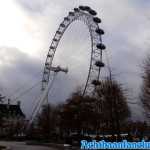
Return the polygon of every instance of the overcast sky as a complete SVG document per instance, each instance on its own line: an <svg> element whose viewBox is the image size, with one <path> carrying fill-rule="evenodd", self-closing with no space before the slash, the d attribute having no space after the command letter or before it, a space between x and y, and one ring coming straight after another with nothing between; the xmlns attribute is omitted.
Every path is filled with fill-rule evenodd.
<svg viewBox="0 0 150 150"><path fill-rule="evenodd" d="M98 15L102 20L101 28L104 28L106 34L103 36L103 40L107 48L107 54L104 51L104 61L106 61L106 56L109 57L109 62L113 70L113 74L116 74L116 78L124 84L124 87L128 89L130 97L136 101L137 99L141 81L140 77L142 72L140 67L145 56L149 53L150 39L150 29L149 31L150 23L150 1L146 0L108 0L110 1L102 0L26 0L6 0L0 2L0 82L0 90L2 94L9 96L12 98L16 97L21 91L31 86L37 82L40 81L47 52L52 39L59 25L65 16L67 16L68 12L79 5L88 5L92 8L97 11ZM53 89L51 101L55 102L60 101L60 97L64 95L68 95L67 90L80 84L84 84L80 80L85 81L86 76L88 69L90 54L90 42L88 30L85 25L79 22L77 22L72 24L65 34L58 48L55 58L54 57L55 64L63 64L64 66L69 68L70 74L66 75L62 74L58 76ZM36 88L35 90L31 95L20 98L22 101L22 107L26 114L31 109L34 102L31 98L36 92ZM136 105L130 107L134 109L133 114L134 118L142 118L141 109ZM40 85L37 88L38 91L40 89Z"/></svg>

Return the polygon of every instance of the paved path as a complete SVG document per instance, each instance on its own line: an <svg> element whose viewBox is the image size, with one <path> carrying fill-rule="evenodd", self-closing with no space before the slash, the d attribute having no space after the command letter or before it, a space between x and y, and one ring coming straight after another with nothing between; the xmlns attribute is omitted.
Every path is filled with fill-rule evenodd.
<svg viewBox="0 0 150 150"><path fill-rule="evenodd" d="M0 141L0 145L5 146L7 146L11 148L11 150L56 150L56 149L48 147L39 146L35 146L27 145L23 142L10 142Z"/></svg>

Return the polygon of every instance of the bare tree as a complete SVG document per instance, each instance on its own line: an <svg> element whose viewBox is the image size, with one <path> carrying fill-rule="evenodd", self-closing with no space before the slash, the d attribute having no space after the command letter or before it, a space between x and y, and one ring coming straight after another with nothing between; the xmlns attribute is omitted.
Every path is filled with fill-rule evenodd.
<svg viewBox="0 0 150 150"><path fill-rule="evenodd" d="M53 133L54 133L56 128L55 129L56 125L57 115L55 111L55 107L53 105L47 104L49 105L44 105L42 109L42 112L38 115L37 122L38 129L40 133L43 137L45 139L49 139L51 138Z"/></svg>
<svg viewBox="0 0 150 150"><path fill-rule="evenodd" d="M147 119L150 119L150 56L148 56L145 60L143 64L143 70L144 72L142 78L143 78L143 82L141 90L140 98L143 105L143 107L145 111L145 117L146 115Z"/></svg>
<svg viewBox="0 0 150 150"><path fill-rule="evenodd" d="M95 99L90 97L86 96L83 97L81 92L78 89L76 92L72 94L72 95L66 102L66 104L64 104L63 111L61 113L62 124L64 128L64 129L69 135L70 131L76 131L78 134L84 133L90 130L90 128L92 128L94 124L95 116L96 116L94 110L94 103Z"/></svg>
<svg viewBox="0 0 150 150"><path fill-rule="evenodd" d="M107 127L108 125L107 129L108 131L109 126L112 133L113 134L117 133L119 136L120 132L120 126L121 122L123 122L126 118L130 116L130 112L126 101L126 97L124 91L122 87L117 81L110 78L107 79L101 82L101 84L97 89L97 103L99 103L101 107L100 107L103 118L103 124L104 122Z"/></svg>

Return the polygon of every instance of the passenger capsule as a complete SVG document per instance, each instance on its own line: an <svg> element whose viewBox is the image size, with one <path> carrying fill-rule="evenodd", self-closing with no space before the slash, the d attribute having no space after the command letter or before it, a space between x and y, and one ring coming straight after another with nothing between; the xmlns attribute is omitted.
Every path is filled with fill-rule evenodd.
<svg viewBox="0 0 150 150"><path fill-rule="evenodd" d="M86 11L90 11L92 9L88 6L84 6L84 10Z"/></svg>
<svg viewBox="0 0 150 150"><path fill-rule="evenodd" d="M50 49L55 49L55 47L51 46L50 45Z"/></svg>
<svg viewBox="0 0 150 150"><path fill-rule="evenodd" d="M65 21L69 21L71 20L67 17L65 17L64 19Z"/></svg>
<svg viewBox="0 0 150 150"><path fill-rule="evenodd" d="M104 63L100 61L96 61L95 64L97 67L104 67L106 65Z"/></svg>
<svg viewBox="0 0 150 150"><path fill-rule="evenodd" d="M69 12L70 17L71 16L74 16L75 15L74 12Z"/></svg>
<svg viewBox="0 0 150 150"><path fill-rule="evenodd" d="M85 11L85 7L83 6L79 6L79 9L83 10L84 11Z"/></svg>
<svg viewBox="0 0 150 150"><path fill-rule="evenodd" d="M42 81L43 82L47 82L44 78Z"/></svg>
<svg viewBox="0 0 150 150"><path fill-rule="evenodd" d="M95 17L94 16L93 21L97 23L101 23L101 19L97 17Z"/></svg>
<svg viewBox="0 0 150 150"><path fill-rule="evenodd" d="M59 40L55 38L52 40L56 42Z"/></svg>
<svg viewBox="0 0 150 150"><path fill-rule="evenodd" d="M44 71L44 74L48 74L48 72L46 71Z"/></svg>
<svg viewBox="0 0 150 150"><path fill-rule="evenodd" d="M104 44L100 43L98 45L97 43L97 48L102 50L106 49L106 46Z"/></svg>
<svg viewBox="0 0 150 150"><path fill-rule="evenodd" d="M96 14L97 16L97 12L91 9L88 11L91 15L95 16Z"/></svg>
<svg viewBox="0 0 150 150"><path fill-rule="evenodd" d="M49 63L45 63L45 66L49 66Z"/></svg>
<svg viewBox="0 0 150 150"><path fill-rule="evenodd" d="M100 85L100 81L98 80L94 80L93 79L92 84L96 86Z"/></svg>
<svg viewBox="0 0 150 150"><path fill-rule="evenodd" d="M61 23L60 26L64 28L65 26L65 24Z"/></svg>
<svg viewBox="0 0 150 150"><path fill-rule="evenodd" d="M56 34L62 34L62 32L60 31L56 31Z"/></svg>
<svg viewBox="0 0 150 150"><path fill-rule="evenodd" d="M96 29L95 32L101 35L105 34L104 33L104 30L100 29Z"/></svg>
<svg viewBox="0 0 150 150"><path fill-rule="evenodd" d="M52 55L48 54L47 57L52 57Z"/></svg>
<svg viewBox="0 0 150 150"><path fill-rule="evenodd" d="M74 8L75 13L76 12L79 12L79 9L78 8Z"/></svg>

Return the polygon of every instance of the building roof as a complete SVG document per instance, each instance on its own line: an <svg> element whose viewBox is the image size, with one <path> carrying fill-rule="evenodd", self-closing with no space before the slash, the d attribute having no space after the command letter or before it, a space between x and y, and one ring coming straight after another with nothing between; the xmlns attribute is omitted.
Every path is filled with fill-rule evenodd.
<svg viewBox="0 0 150 150"><path fill-rule="evenodd" d="M13 117L24 117L25 119L25 115L22 111L20 107L20 105L16 105L6 104L0 104L0 114L4 115L2 116L10 117L8 116Z"/></svg>

